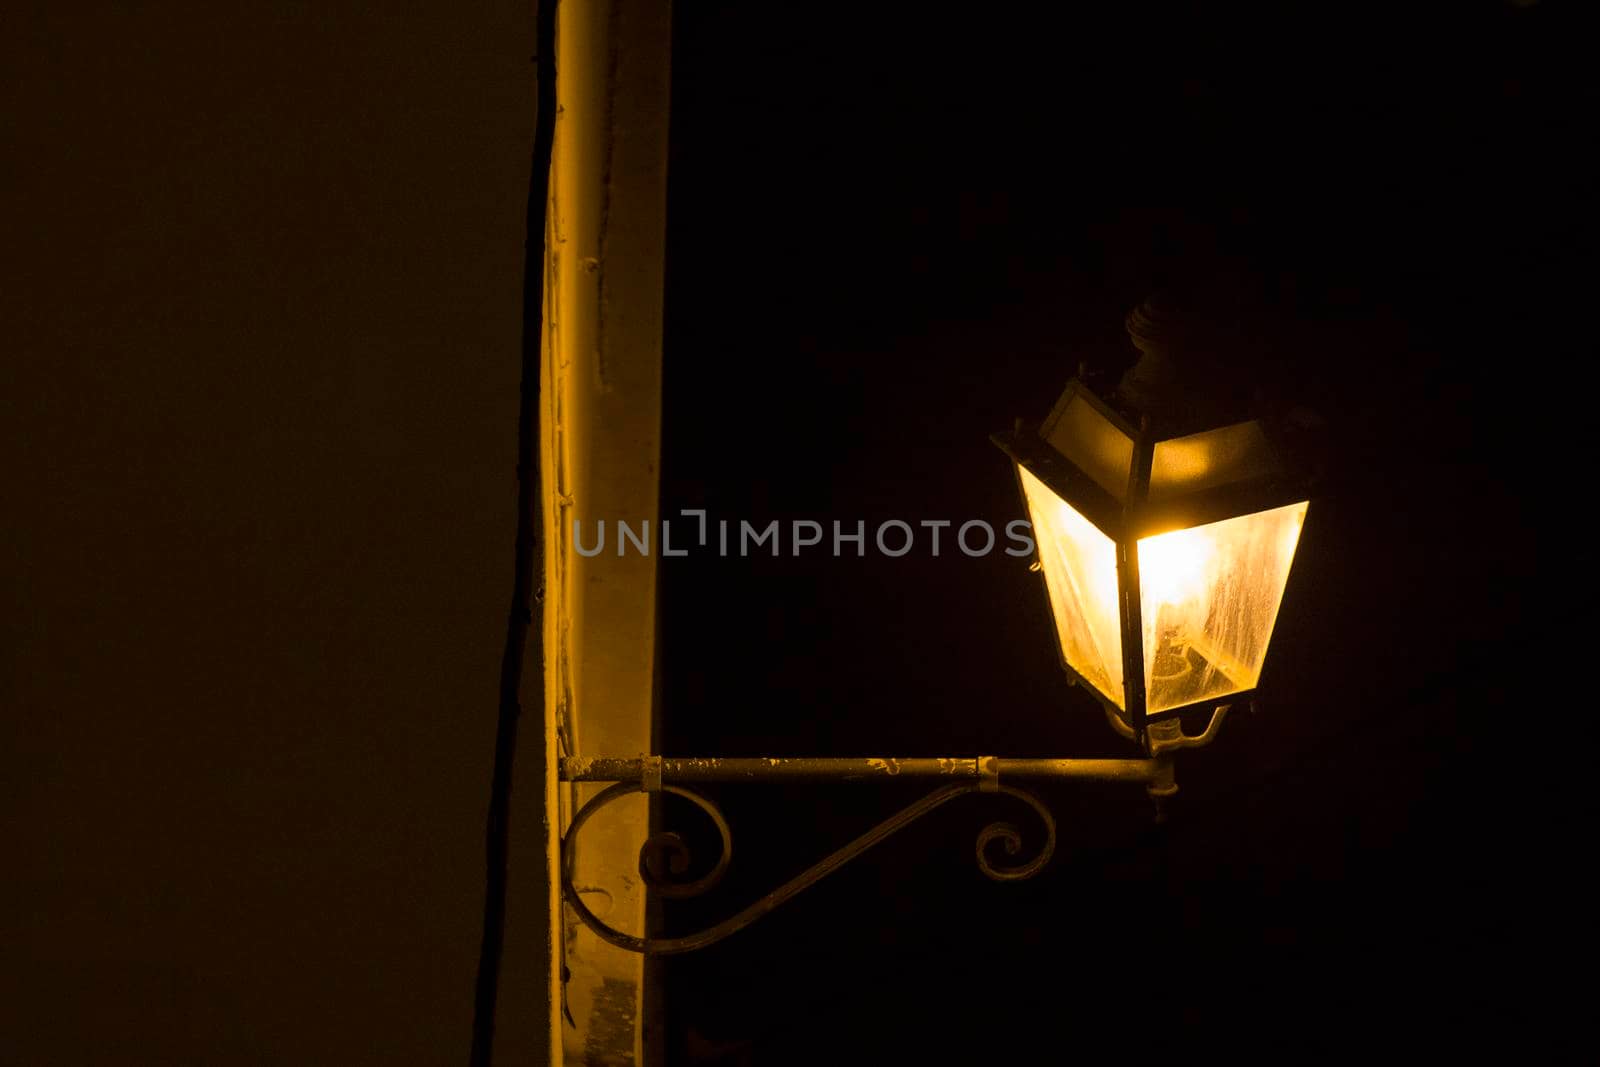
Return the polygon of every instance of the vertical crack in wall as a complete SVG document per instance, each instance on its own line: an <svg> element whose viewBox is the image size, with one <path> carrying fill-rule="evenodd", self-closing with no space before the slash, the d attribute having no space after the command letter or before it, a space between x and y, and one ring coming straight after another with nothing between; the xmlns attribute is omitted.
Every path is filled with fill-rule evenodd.
<svg viewBox="0 0 1600 1067"><path fill-rule="evenodd" d="M602 394L612 389L607 344L610 292L608 281L610 260L609 253L609 239L613 184L615 147L619 132L615 125L616 103L621 47L619 40L621 34L614 31L608 39L603 122L612 135L605 138L600 177L600 198L596 247L599 259L597 285L598 319L595 333L597 385ZM622 0L611 0L607 17L611 27L620 26L623 17Z"/></svg>

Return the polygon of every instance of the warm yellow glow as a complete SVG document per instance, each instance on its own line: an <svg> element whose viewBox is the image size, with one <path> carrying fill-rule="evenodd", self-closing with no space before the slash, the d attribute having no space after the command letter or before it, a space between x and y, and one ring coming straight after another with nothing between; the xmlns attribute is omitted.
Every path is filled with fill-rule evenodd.
<svg viewBox="0 0 1600 1067"><path fill-rule="evenodd" d="M1301 503L1139 540L1138 549L1147 710L1155 712L1252 688L1257 684L1308 504Z"/></svg>
<svg viewBox="0 0 1600 1067"><path fill-rule="evenodd" d="M1153 713L1254 688L1258 683L1308 505L1301 503L1141 539L1137 544L1146 708ZM1119 707L1125 707L1116 547L1113 541L1023 467L1019 469L1063 655L1072 668Z"/></svg>
<svg viewBox="0 0 1600 1067"><path fill-rule="evenodd" d="M1144 539L1139 542L1139 564L1142 581L1141 595L1162 604L1178 606L1192 604L1204 595L1214 567L1216 544L1206 527L1176 531Z"/></svg>
<svg viewBox="0 0 1600 1067"><path fill-rule="evenodd" d="M1024 468L1019 469L1063 653L1069 665L1118 706L1124 706L1124 694L1115 543Z"/></svg>
<svg viewBox="0 0 1600 1067"><path fill-rule="evenodd" d="M1248 481L1270 475L1279 469L1275 455L1258 422L1252 421L1158 442L1154 446L1148 496L1153 501L1200 491L1222 485Z"/></svg>

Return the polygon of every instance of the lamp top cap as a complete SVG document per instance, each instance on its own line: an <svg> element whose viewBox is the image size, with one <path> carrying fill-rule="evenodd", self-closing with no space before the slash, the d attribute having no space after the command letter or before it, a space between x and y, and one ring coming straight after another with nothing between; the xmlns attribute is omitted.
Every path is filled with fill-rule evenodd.
<svg viewBox="0 0 1600 1067"><path fill-rule="evenodd" d="M1236 421L1247 416L1250 390L1229 357L1228 346L1212 317L1183 294L1167 291L1153 294L1125 316L1125 329L1139 357L1124 373L1113 395L1116 402L1139 421L1146 419L1160 431L1175 432Z"/></svg>

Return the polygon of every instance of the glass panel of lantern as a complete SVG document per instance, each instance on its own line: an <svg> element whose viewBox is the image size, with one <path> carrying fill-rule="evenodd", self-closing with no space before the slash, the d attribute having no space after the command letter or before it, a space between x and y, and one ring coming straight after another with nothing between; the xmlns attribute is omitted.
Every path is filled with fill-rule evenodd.
<svg viewBox="0 0 1600 1067"><path fill-rule="evenodd" d="M1022 429L996 440L1013 458L1033 531L1064 664L1130 724L1253 690L1259 681L1308 505L1304 489L1281 463L1259 421L1247 421L1162 439L1136 429L1079 382L1072 383L1038 432ZM1128 641L1138 642L1142 671L1128 678ZM1138 597L1124 587L1124 578L1137 568Z"/></svg>

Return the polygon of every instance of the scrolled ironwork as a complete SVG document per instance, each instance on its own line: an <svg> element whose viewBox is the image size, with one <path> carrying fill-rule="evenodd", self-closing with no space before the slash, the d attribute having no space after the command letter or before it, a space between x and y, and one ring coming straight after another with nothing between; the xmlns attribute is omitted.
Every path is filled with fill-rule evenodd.
<svg viewBox="0 0 1600 1067"><path fill-rule="evenodd" d="M995 881L1016 881L1031 878L1045 866L1053 855L1056 845L1056 829L1054 819L1048 809L1031 793L1005 785L1000 785L999 792L1015 797L1031 806L1045 827L1045 841L1037 856L1026 862L1012 866L994 866L988 858L988 847L998 840L1007 855L1016 856L1022 851L1023 837L1015 824L1008 822L989 823L978 835L975 852L977 865L984 875Z"/></svg>
<svg viewBox="0 0 1600 1067"><path fill-rule="evenodd" d="M673 794L691 801L713 821L720 838L720 849L717 862L704 876L689 882L674 881L671 876L685 874L692 862L692 854L680 835L669 831L652 835L641 845L638 868L642 879L651 890L667 899L684 899L701 895L719 883L725 874L732 857L732 836L726 820L717 806L705 797L679 787L663 785L659 791Z"/></svg>
<svg viewBox="0 0 1600 1067"><path fill-rule="evenodd" d="M997 881L1016 881L1034 876L1050 861L1056 846L1056 824L1048 809L1032 794L1008 785L990 786L971 782L944 786L902 809L729 918L696 933L670 938L640 938L613 928L597 917L581 898L573 883L577 836L590 817L611 801L642 791L638 781L613 784L590 799L576 813L562 841L562 883L565 899L580 920L606 942L629 951L652 955L680 954L709 946L738 932L904 827L958 796L979 792L999 792L1021 799L1040 817L1045 829L1045 841L1037 857L1016 866L996 866L988 860L987 849L998 841L1008 855L1018 855L1024 840L1014 823L993 822L977 836L976 861L983 874ZM650 890L675 899L702 894L720 881L732 857L732 835L719 809L708 799L682 787L664 785L661 789L691 801L712 819L719 832L722 850L715 865L705 876L688 883L673 883L667 875L686 873L691 860L686 846L677 834L667 833L652 835L640 850L640 872Z"/></svg>

